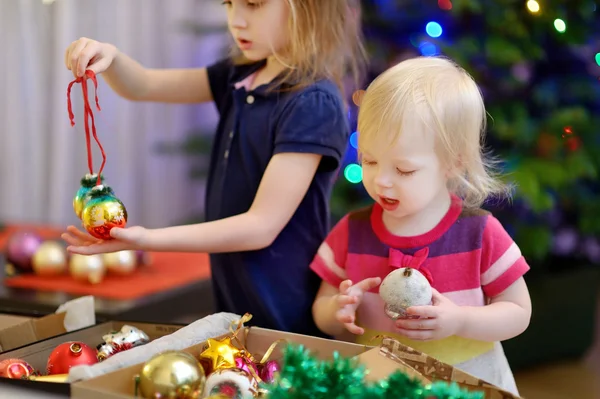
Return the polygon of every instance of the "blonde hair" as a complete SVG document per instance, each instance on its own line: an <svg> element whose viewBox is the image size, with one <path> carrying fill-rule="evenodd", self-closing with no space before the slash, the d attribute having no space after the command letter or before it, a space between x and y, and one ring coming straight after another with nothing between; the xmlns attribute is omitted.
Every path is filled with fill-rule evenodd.
<svg viewBox="0 0 600 399"><path fill-rule="evenodd" d="M508 196L511 188L504 184L495 171L496 161L484 153L484 139L486 127L486 110L480 90L471 76L462 68L450 60L440 57L416 57L402 62L387 70L372 82L361 99L358 118L359 148L363 148L375 140L388 140L391 144L400 136L404 118L419 117L425 128L436 134L436 151L443 165L451 168L452 172L448 184L449 190L462 198L464 206L468 208L478 208L490 195Z"/></svg>
<svg viewBox="0 0 600 399"><path fill-rule="evenodd" d="M353 88L359 86L364 74L366 62L366 53L364 48L361 27L360 0L286 0L289 6L290 14L288 25L288 44L284 49L274 55L286 68L276 83L289 83L291 91L308 86L321 79L331 79L345 94L345 77L351 77L353 81ZM237 63L246 63L237 50L235 59Z"/></svg>

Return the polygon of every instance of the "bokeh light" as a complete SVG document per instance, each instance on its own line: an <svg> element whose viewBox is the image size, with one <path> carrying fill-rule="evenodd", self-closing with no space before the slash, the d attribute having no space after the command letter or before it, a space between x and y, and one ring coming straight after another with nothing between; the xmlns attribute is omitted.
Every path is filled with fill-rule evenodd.
<svg viewBox="0 0 600 399"><path fill-rule="evenodd" d="M362 180L362 168L360 165L354 163L348 164L344 170L344 176L350 183L357 184L361 182Z"/></svg>
<svg viewBox="0 0 600 399"><path fill-rule="evenodd" d="M557 31L561 33L564 33L566 30L566 24L562 19L558 18L554 20L554 26Z"/></svg>
<svg viewBox="0 0 600 399"><path fill-rule="evenodd" d="M440 24L436 22L433 21L426 24L426 33L431 37L436 38L441 36L443 32L443 30Z"/></svg>

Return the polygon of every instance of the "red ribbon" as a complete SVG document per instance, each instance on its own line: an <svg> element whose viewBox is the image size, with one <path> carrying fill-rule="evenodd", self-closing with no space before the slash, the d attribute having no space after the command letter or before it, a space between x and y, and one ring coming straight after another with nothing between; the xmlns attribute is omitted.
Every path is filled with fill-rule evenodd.
<svg viewBox="0 0 600 399"><path fill-rule="evenodd" d="M106 161L106 155L97 135L92 107L91 107L88 96L87 78L93 81L94 87L95 103L98 111L101 111L97 93L98 85L96 76L94 72L90 70L86 70L84 76L76 79L69 83L67 90L67 107L71 126L75 126L74 115L72 110L71 95L72 86L77 83L81 83L84 105L84 124L86 136L86 143L89 173L93 175L93 165L90 134L90 122L93 137L97 144L102 154L102 162L97 177L97 185L101 185L101 174L104 168Z"/></svg>
<svg viewBox="0 0 600 399"><path fill-rule="evenodd" d="M429 248L425 247L417 251L412 256L390 247L389 254L389 265L395 268L412 268L422 273L432 286L433 284L433 278L429 270L423 267L423 264L427 259L429 252Z"/></svg>

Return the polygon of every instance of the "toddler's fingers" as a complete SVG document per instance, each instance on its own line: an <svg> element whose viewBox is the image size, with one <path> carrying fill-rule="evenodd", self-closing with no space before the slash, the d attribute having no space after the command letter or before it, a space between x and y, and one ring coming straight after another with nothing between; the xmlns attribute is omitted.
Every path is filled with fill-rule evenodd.
<svg viewBox="0 0 600 399"><path fill-rule="evenodd" d="M364 329L360 327L353 323L346 323L345 326L346 329L352 333L356 335L360 335L364 334Z"/></svg>
<svg viewBox="0 0 600 399"><path fill-rule="evenodd" d="M354 296L342 295L338 295L337 298L337 302L339 306L339 307L343 307L347 305L351 305L357 303L358 299L358 298Z"/></svg>
<svg viewBox="0 0 600 399"><path fill-rule="evenodd" d="M341 282L339 289L341 294L346 294L348 290L352 285L352 281L350 280L346 280Z"/></svg>

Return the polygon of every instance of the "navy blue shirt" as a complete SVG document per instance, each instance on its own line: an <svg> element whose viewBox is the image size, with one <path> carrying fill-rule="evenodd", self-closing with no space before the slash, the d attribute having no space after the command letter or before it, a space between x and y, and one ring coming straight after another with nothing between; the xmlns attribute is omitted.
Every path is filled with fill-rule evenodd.
<svg viewBox="0 0 600 399"><path fill-rule="evenodd" d="M310 311L321 280L308 268L329 230L329 200L338 169L348 141L349 127L341 94L333 82L324 79L308 87L294 91L267 90L268 84L247 92L244 87L235 88L235 84L261 68L265 62L234 66L230 60L224 60L208 67L210 87L220 118L212 151L206 198L206 217L208 222L240 214L249 210L267 166L273 155L288 152L321 154L323 158L305 197L289 222L271 245L265 249L233 253L210 254L211 270L217 310L243 314L249 311L253 316L252 324L267 328L312 335L322 335L315 325Z"/></svg>

